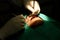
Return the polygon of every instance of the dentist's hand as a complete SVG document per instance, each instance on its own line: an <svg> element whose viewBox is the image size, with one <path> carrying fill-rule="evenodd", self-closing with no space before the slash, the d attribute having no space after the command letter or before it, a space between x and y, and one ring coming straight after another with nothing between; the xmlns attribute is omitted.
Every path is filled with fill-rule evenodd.
<svg viewBox="0 0 60 40"><path fill-rule="evenodd" d="M34 6L33 3L35 1L30 1L26 4L26 8L32 12L32 14L39 13L40 11L40 7L37 1L36 0ZM34 7L34 8L33 9L33 7Z"/></svg>
<svg viewBox="0 0 60 40"><path fill-rule="evenodd" d="M31 16L29 15L29 16L27 16L27 18L25 19L25 21L28 24L28 26L35 26L42 23L42 19L37 16L35 16L35 14L38 14L40 12L40 7L37 1L36 0L34 6L33 6L33 3L34 1L29 1L29 2L27 2L27 4L26 4L26 8L32 12L31 14L34 14L34 15ZM34 8L33 8L34 7Z"/></svg>

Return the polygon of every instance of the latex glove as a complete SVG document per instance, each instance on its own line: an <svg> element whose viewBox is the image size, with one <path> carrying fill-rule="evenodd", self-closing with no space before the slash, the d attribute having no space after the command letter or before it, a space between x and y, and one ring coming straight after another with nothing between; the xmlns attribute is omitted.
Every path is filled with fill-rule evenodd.
<svg viewBox="0 0 60 40"><path fill-rule="evenodd" d="M32 12L32 14L39 13L40 11L40 7L37 1L35 1L34 9L33 6L33 1L29 1L28 3L27 1L26 8Z"/></svg>

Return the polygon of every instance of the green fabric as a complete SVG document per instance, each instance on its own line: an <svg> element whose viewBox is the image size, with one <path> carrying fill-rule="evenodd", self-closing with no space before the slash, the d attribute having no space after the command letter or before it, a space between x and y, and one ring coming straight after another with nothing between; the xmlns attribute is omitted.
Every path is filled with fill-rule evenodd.
<svg viewBox="0 0 60 40"><path fill-rule="evenodd" d="M43 25L40 26L35 28L35 29L30 28L26 23L25 26L25 30L23 34L19 37L19 40L60 40L60 28L59 30L60 25L59 27L60 24L54 20L45 15L41 13L41 14L38 16L42 18L44 22Z"/></svg>

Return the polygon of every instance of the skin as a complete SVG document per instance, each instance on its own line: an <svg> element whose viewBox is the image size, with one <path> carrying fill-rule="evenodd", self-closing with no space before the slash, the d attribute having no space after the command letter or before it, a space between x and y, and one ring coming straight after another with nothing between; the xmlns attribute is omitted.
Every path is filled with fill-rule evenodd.
<svg viewBox="0 0 60 40"><path fill-rule="evenodd" d="M27 16L27 19L26 17L25 21L28 25L29 26L35 26L42 23L42 19L37 16Z"/></svg>

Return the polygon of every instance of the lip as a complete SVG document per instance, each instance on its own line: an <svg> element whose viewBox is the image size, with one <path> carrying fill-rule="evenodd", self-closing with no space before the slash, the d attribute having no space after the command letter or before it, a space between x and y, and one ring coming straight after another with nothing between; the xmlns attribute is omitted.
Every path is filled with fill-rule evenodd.
<svg viewBox="0 0 60 40"><path fill-rule="evenodd" d="M30 21L32 22L30 22L32 26L33 25L35 25L33 24L37 25L41 23L42 21L40 18L35 16L36 17L32 17Z"/></svg>
<svg viewBox="0 0 60 40"><path fill-rule="evenodd" d="M38 17L39 16L32 16L31 20Z"/></svg>

